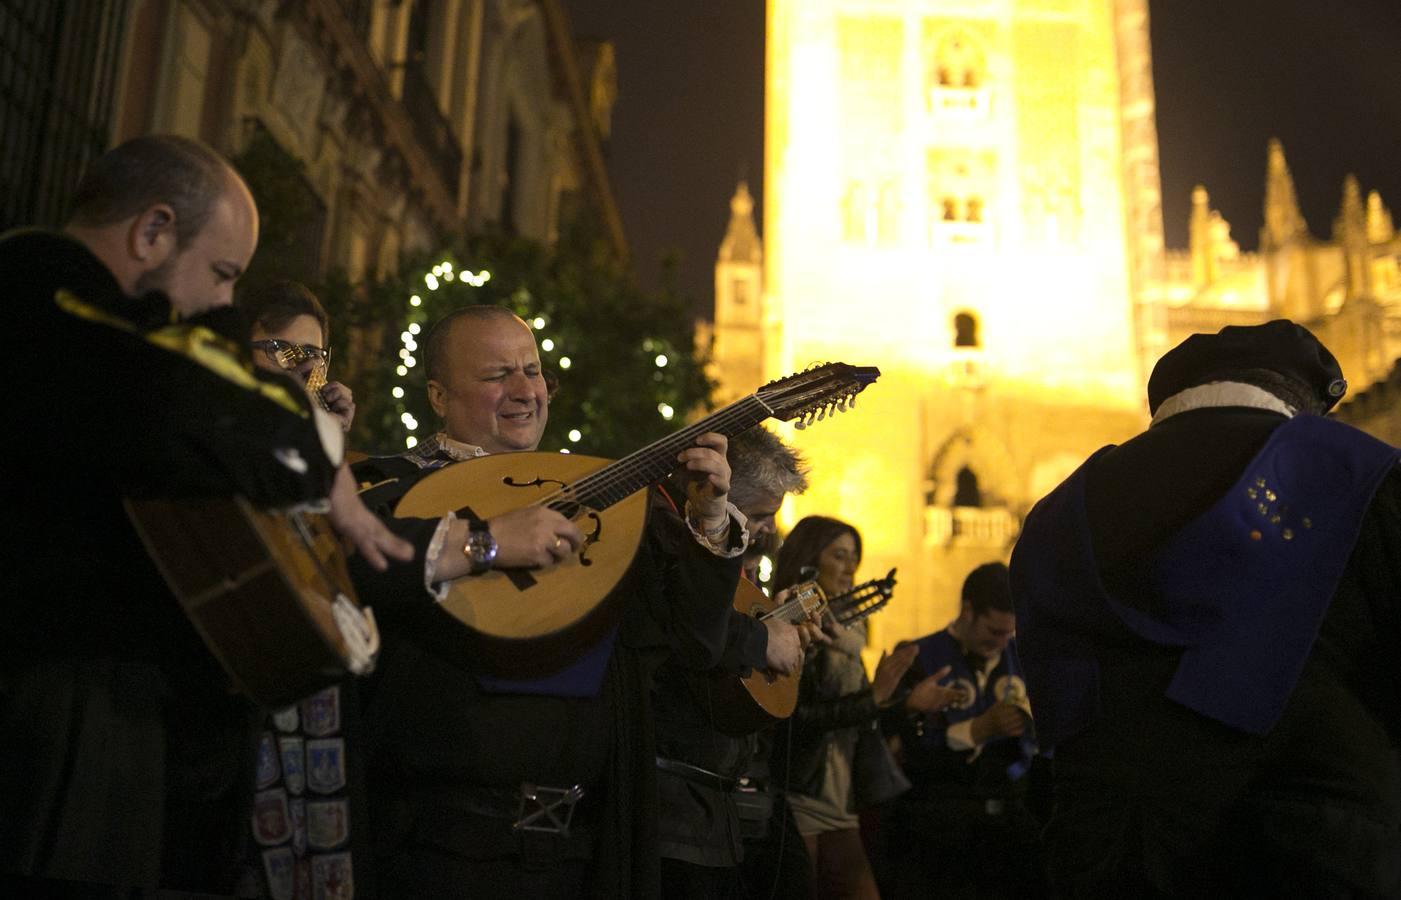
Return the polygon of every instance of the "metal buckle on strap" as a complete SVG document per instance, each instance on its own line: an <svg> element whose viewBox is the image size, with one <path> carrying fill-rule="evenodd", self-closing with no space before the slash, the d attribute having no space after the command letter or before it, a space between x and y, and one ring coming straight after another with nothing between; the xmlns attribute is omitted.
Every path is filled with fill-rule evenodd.
<svg viewBox="0 0 1401 900"><path fill-rule="evenodd" d="M512 826L514 831L554 834L567 838L570 833L570 826L576 805L584 796L584 789L578 784L568 788L558 788L522 783L517 819Z"/></svg>

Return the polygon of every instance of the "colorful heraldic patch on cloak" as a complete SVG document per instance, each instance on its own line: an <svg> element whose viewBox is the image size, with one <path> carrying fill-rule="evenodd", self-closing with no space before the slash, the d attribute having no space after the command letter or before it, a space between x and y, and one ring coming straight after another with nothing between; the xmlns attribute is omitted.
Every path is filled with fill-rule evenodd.
<svg viewBox="0 0 1401 900"><path fill-rule="evenodd" d="M314 900L351 900L354 893L352 864L349 852L314 856L311 863Z"/></svg>
<svg viewBox="0 0 1401 900"><path fill-rule="evenodd" d="M346 740L342 733L342 693L334 686L304 699L301 703L273 713L268 720L272 729L261 735L258 750L255 807L252 823L255 841L262 849L261 860L268 896L290 900L316 900L320 898L351 898L354 891L353 861L348 848L351 835L351 805L346 793L348 781Z"/></svg>
<svg viewBox="0 0 1401 900"><path fill-rule="evenodd" d="M277 744L270 732L264 732L260 737L257 755L255 785L256 789L261 790L268 788L278 780L280 772Z"/></svg>
<svg viewBox="0 0 1401 900"><path fill-rule="evenodd" d="M340 688L336 686L324 690L313 695L301 704L302 727L306 735L316 737L323 737L340 731Z"/></svg>
<svg viewBox="0 0 1401 900"><path fill-rule="evenodd" d="M269 895L275 900L292 900L296 895L296 876L297 860L290 848L280 847L262 852L263 868L268 887Z"/></svg>
<svg viewBox="0 0 1401 900"><path fill-rule="evenodd" d="M331 794L346 787L345 747L343 738L311 739L306 745L307 767L307 783L311 791L320 794Z"/></svg>

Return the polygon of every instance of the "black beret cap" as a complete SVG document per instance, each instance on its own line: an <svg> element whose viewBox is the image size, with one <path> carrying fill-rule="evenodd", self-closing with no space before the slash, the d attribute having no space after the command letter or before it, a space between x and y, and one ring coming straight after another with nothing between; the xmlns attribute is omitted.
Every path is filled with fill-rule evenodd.
<svg viewBox="0 0 1401 900"><path fill-rule="evenodd" d="M1166 399L1188 388L1216 381L1229 380L1231 373L1261 368L1276 373L1298 383L1318 398L1326 409L1331 409L1344 395L1347 385L1337 360L1327 348L1305 328L1287 319L1278 319L1260 326L1226 326L1215 334L1193 334L1164 355L1154 367L1147 386L1150 410L1153 414Z"/></svg>

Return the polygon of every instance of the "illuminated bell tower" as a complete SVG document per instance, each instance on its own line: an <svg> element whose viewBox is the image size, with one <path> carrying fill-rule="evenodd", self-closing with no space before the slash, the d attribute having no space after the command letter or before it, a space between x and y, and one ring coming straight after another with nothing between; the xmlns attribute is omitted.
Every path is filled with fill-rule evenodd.
<svg viewBox="0 0 1401 900"><path fill-rule="evenodd" d="M883 378L862 395L855 410L793 437L813 463L813 487L787 506L786 525L811 512L839 516L862 529L866 551L862 579L900 567L896 601L877 618L872 641L883 646L941 628L956 614L959 585L971 567L1007 556L1029 506L1101 444L1121 440L1144 426L1143 351L1159 340L1152 301L1162 236L1146 0L768 0L764 320L776 323L761 353L768 378L826 359L881 366ZM716 355L731 354L720 337Z"/></svg>
<svg viewBox="0 0 1401 900"><path fill-rule="evenodd" d="M721 244L715 268L714 340L711 362L719 384L715 399L721 404L727 404L752 392L764 382L764 321L761 301L763 253L753 216L753 200L746 182L741 180L730 203L731 215L726 234Z"/></svg>

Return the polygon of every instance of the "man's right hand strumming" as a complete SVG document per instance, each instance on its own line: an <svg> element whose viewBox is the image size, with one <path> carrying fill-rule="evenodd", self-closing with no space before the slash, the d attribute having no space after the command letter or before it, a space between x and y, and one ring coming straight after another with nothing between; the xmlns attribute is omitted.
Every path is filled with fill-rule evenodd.
<svg viewBox="0 0 1401 900"><path fill-rule="evenodd" d="M583 533L572 521L555 511L544 507L530 506L488 519L489 529L497 544L496 566L504 568L529 568L553 565L576 553L583 542Z"/></svg>

